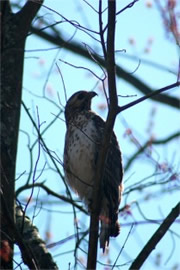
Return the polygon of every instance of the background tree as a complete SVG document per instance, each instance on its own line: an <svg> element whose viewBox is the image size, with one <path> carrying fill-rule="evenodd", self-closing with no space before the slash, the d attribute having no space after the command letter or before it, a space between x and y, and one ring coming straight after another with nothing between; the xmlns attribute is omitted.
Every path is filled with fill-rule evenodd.
<svg viewBox="0 0 180 270"><path fill-rule="evenodd" d="M1 164L1 232L1 265L2 269L13 269L13 262L12 258L13 254L13 246L14 242L19 245L24 263L28 265L30 269L55 269L57 268L50 255L47 251L43 241L39 239L37 231L21 212L21 209L15 207L15 172L17 148L22 92L22 79L24 56L25 41L32 21L34 18L41 5L42 1L33 2L28 1L18 13L14 14L11 11L11 7L9 1L1 2L2 13L1 17L3 30L2 43L2 65L1 104L1 151L2 155ZM35 256L33 250L34 244L36 249Z"/></svg>
<svg viewBox="0 0 180 270"><path fill-rule="evenodd" d="M91 3L85 1L76 3L79 8L84 8L79 13L82 17L85 13L96 18L94 27L88 25L88 17L84 17L80 22L73 19L68 4L68 17L63 13L46 1L42 6L42 1L28 1L23 7L16 5L11 6L8 1L1 2L3 31L2 48L2 119L2 141L1 150L3 154L1 163L2 181L1 201L2 209L2 242L1 253L3 268L12 268L11 256L14 242L18 244L22 254L23 260L30 268L42 269L47 268L51 269L57 268L41 239L36 236L36 242L32 241L32 231L34 237L36 230L25 216L30 215L33 223L37 223L42 236L46 232L44 239L49 248L56 247L66 248L69 243L68 252L74 254L75 258L74 263L68 254L66 265L71 261L71 266L86 265L86 255L80 251L88 252L87 245L88 226L87 213L77 198L73 196L64 182L63 177L62 151L63 145L56 137L55 133L59 133L63 142L64 123L62 119L63 115L63 105L69 92L70 82L79 90L82 84L89 90L96 88L100 95L102 101L98 104L99 110L102 114L108 109L107 102L114 111L112 120L107 123L107 128L112 129L116 114L116 103L117 95L126 95L125 103L128 104L132 92L128 90L122 90L122 79L146 95L150 94L156 89L168 86L166 90L179 85L177 67L173 69L148 60L143 60L141 56L131 56L122 51L121 43L115 42L116 50L113 45L115 38L112 34L115 29L115 20L117 37L119 32L119 20L134 10L137 17L139 12L136 8L141 1L133 1L127 6L118 4L115 11L115 1ZM138 248L135 253L128 247L128 241L143 241L139 248L142 264L150 252L164 235L179 213L179 205L177 196L179 173L177 167L178 154L170 163L171 153L164 161L161 157L163 152L158 148L159 144L163 149L172 148L177 143L176 139L179 135L178 129L172 130L167 136L163 136L158 139L153 136L153 126L156 122L156 107L152 105L147 109L151 109L147 133L144 139L128 124L122 116L118 116L119 123L115 126L117 130L124 125L124 135L118 133L121 138L130 139L126 145L131 151L125 154L124 160L125 166L125 182L124 201L120 210L120 219L125 219L121 227L131 225L129 232L122 229L121 234L124 239L118 244L115 257L112 243L108 254L102 258L100 252L98 256L98 269L106 267L112 268L124 265L125 269L130 268L138 268L142 265L131 264L138 253ZM35 74L32 83L24 86L24 97L21 102L22 77L25 37L33 38L32 33L54 44L57 51L47 72L43 61L48 59L48 46L44 49L37 50L36 43L32 52L32 56L25 55L25 78L32 68L32 61L38 61L40 68L40 75ZM179 37L176 16L177 4L173 1L168 1L163 5L158 1L154 1L162 15L166 34L173 46L174 41L179 45ZM144 208L144 201L153 207L154 198L161 199L165 193L169 204L176 205L164 223L161 215L155 217L149 212L148 207ZM140 70L145 64L149 69L149 77L153 67L164 74L171 71L171 83L153 85L146 77L142 79ZM180 106L176 94L162 94L152 96L152 100L156 101L174 109L172 115L178 115L174 112ZM157 232L145 246L146 243L154 233L151 228L146 240L140 238L144 232L141 226L140 234L135 232L135 224L139 226L142 221L148 229L150 224L163 222L160 228L161 234ZM18 206L14 209L14 185L15 165L20 112L20 102L22 106L19 145L16 174L16 195ZM63 239L55 227L63 228L64 211L67 211L66 218L66 227L72 232L72 216L74 220L74 234ZM133 61L139 62L134 72L127 71L124 67L128 63L122 64L122 57L126 57ZM132 179L134 171L142 170L142 165L138 166L139 157L147 160L148 166L143 164L144 173L136 175L136 179ZM64 92L60 91L58 96L49 81L60 81L62 78L61 90L64 86ZM112 58L116 59L117 94L112 84L116 77L112 68ZM48 245L48 241L55 242L50 236L50 230L57 234L58 242ZM89 266L96 263L96 254L89 253ZM170 231L175 244L179 236L175 228ZM149 39L144 50L147 54L151 49L153 41ZM157 253L155 264L160 267L162 253ZM73 76L81 78L88 76L88 83L82 83ZM42 9L30 28L30 25L41 5ZM23 262L15 256L15 262L19 268ZM42 228L38 221L43 219L46 224L46 228ZM135 50L135 39L130 38L129 42ZM41 50L46 52L46 57L40 58ZM163 215L169 215L167 211L165 206L163 210ZM50 220L56 224L51 230ZM122 264L117 261L119 257L124 259ZM109 110L109 119L112 119L112 110ZM34 105L30 104L29 99L33 99ZM160 126L161 117L156 123ZM122 96L118 101L123 104ZM43 258L46 253L48 262ZM151 8L150 1L146 7ZM136 169L131 169L135 163ZM13 6L14 13L10 12ZM46 193L50 195L47 200ZM72 208L72 214L68 213ZM58 264L61 269L61 261ZM42 251L38 248L43 246ZM45 106L46 110L41 109ZM59 211L58 215L54 212ZM104 145L108 144L107 140Z"/></svg>

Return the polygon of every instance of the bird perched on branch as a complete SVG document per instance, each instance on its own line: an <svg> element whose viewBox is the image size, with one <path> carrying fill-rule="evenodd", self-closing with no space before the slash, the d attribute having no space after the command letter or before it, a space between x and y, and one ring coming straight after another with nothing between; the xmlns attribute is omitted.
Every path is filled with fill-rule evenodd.
<svg viewBox="0 0 180 270"><path fill-rule="evenodd" d="M95 178L97 167L97 161L105 127L105 123L103 119L92 111L91 110L91 99L97 95L95 92L79 91L72 95L67 102L65 109L65 117L67 129L65 142L64 157L64 164L65 180L69 185L79 196L85 203L88 208L89 212L91 212L93 186L97 183ZM104 251L106 246L109 244L109 237L111 236L115 237L119 234L120 226L118 222L118 210L121 198L122 188L122 178L123 174L121 154L120 149L115 135L113 131L111 138L110 144L106 158L104 172L102 180L102 198L99 218L101 222L100 237L100 246Z"/></svg>

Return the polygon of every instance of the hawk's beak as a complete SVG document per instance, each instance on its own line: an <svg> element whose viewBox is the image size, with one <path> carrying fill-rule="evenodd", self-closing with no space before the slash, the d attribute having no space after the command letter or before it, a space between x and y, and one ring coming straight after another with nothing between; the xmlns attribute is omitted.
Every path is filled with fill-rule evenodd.
<svg viewBox="0 0 180 270"><path fill-rule="evenodd" d="M93 91L89 92L88 93L88 98L91 99L97 95L97 93Z"/></svg>

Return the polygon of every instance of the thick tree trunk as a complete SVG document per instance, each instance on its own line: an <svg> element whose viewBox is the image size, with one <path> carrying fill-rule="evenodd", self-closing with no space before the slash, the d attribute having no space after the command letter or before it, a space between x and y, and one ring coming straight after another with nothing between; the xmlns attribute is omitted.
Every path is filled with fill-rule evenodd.
<svg viewBox="0 0 180 270"><path fill-rule="evenodd" d="M1 90L1 191L0 189L1 197L1 245L1 269L12 269L12 263L13 245L14 239L12 225L9 221L10 220L15 223L14 211L15 187L15 169L17 148L20 113L22 90L22 80L24 56L24 49L26 37L30 27L31 22L40 7L40 1L37 3L28 1L22 9L18 13L14 14L11 11L10 5L9 1L1 1L1 23L2 27L1 46L1 84L0 88Z"/></svg>
<svg viewBox="0 0 180 270"><path fill-rule="evenodd" d="M22 79L24 48L24 39L17 35L18 31L18 26L15 20L15 16L10 12L9 3L4 1L2 12L2 27L3 31L2 42L2 52L1 83L1 144L1 187L2 185L1 195L5 200L5 205L2 204L1 214L2 228L1 227L3 245L6 244L13 250L13 232L10 227L11 227L7 219L7 213L14 222L14 194L15 184L14 186L15 178L15 167L17 148L18 134L20 114ZM7 256L2 257L2 265L3 269L11 269L12 267L11 253L8 253Z"/></svg>

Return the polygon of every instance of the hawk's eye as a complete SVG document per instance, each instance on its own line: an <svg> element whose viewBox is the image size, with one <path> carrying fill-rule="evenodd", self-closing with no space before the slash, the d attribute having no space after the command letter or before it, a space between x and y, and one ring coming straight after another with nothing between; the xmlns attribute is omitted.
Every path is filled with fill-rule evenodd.
<svg viewBox="0 0 180 270"><path fill-rule="evenodd" d="M84 98L84 93L82 93L78 95L78 99L81 100Z"/></svg>

